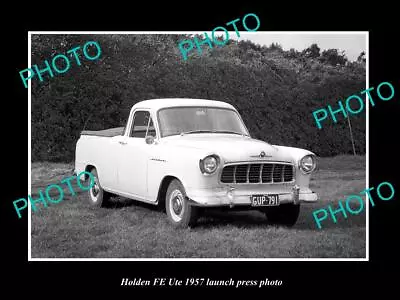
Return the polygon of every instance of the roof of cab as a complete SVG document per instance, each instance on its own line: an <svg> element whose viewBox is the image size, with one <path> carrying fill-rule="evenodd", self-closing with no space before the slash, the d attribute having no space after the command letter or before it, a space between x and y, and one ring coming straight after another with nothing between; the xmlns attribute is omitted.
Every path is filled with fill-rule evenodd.
<svg viewBox="0 0 400 300"><path fill-rule="evenodd" d="M158 110L164 108L171 107L194 106L200 106L221 107L235 109L233 106L225 102L219 101L202 99L180 98L164 98L160 99L154 99L141 101L135 104L132 109L142 108L140 109L151 109Z"/></svg>

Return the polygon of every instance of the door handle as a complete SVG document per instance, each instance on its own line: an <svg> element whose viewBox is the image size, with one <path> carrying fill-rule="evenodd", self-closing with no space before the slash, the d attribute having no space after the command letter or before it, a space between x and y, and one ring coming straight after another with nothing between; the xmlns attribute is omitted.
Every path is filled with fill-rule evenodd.
<svg viewBox="0 0 400 300"><path fill-rule="evenodd" d="M120 141L118 142L122 145L126 145L127 143L128 142Z"/></svg>

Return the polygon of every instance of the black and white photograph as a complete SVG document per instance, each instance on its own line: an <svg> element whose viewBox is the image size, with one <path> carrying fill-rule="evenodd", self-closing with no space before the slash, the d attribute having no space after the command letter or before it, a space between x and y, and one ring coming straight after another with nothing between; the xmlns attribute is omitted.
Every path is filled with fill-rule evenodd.
<svg viewBox="0 0 400 300"><path fill-rule="evenodd" d="M53 1L6 7L3 22L3 112L2 149L4 165L0 223L2 230L2 289L6 295L51 298L58 297L123 298L183 296L240 296L284 299L334 294L344 298L391 294L396 291L398 274L398 202L399 173L397 121L400 109L397 43L398 30L395 4L378 3L372 6L348 3L319 2L279 3L176 3L57 3Z"/></svg>
<svg viewBox="0 0 400 300"><path fill-rule="evenodd" d="M368 211L373 209L368 201L368 112L374 109L369 101L381 102L390 96L391 83L371 86L368 81L368 31L323 31L271 32L244 29L212 32L212 27L201 32L183 31L161 32L58 32L30 31L28 37L29 65L19 73L21 88L28 91L30 196L13 202L16 218L28 216L28 257L30 261L51 260L257 260L261 261L276 260L368 260ZM387 200L390 195L390 185L374 186ZM249 21L248 26L254 29L255 25Z"/></svg>

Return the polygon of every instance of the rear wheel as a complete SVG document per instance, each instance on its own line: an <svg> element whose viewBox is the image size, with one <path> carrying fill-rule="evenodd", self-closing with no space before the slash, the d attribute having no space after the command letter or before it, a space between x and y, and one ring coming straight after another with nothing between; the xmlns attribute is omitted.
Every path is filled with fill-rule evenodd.
<svg viewBox="0 0 400 300"><path fill-rule="evenodd" d="M91 171L91 173L94 178L94 183L90 190L88 190L88 198L89 202L92 206L101 207L106 207L112 194L109 193L103 190L103 188L101 187L97 172L97 171L94 167Z"/></svg>
<svg viewBox="0 0 400 300"><path fill-rule="evenodd" d="M297 221L300 211L300 205L296 205L291 203L289 204L282 204L278 206L274 207L269 207L264 210L265 213L269 223L277 225L281 225L290 227L294 226Z"/></svg>
<svg viewBox="0 0 400 300"><path fill-rule="evenodd" d="M167 215L170 222L174 227L179 228L183 228L193 226L196 222L198 214L197 215L198 211L197 207L193 206L188 203L186 194L183 186L180 181L175 179L170 182L166 195L166 199L165 202Z"/></svg>

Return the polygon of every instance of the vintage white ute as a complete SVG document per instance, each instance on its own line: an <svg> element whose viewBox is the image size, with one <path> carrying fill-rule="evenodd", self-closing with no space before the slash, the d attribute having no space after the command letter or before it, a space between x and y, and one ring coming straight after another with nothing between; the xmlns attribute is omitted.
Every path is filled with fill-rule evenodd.
<svg viewBox="0 0 400 300"><path fill-rule="evenodd" d="M311 173L316 169L316 157L314 153L303 149L272 145L266 142L252 138L237 110L230 104L218 101L197 99L175 99L167 98L141 101L132 107L126 126L100 131L82 131L76 146L75 173L84 171L91 172L96 181L88 193L89 203L100 207L105 206L113 194L165 207L170 222L177 227L186 227L194 224L204 207L225 207L229 209L257 209L265 213L267 218L271 223L292 226L296 223L300 209L300 202L317 202L317 194L310 190L309 185Z"/></svg>

